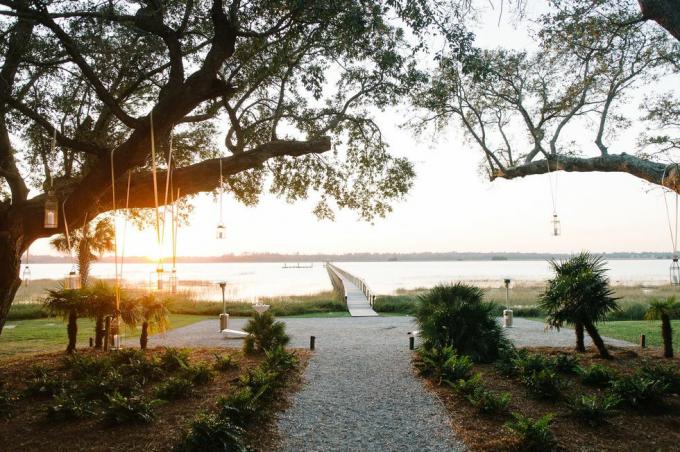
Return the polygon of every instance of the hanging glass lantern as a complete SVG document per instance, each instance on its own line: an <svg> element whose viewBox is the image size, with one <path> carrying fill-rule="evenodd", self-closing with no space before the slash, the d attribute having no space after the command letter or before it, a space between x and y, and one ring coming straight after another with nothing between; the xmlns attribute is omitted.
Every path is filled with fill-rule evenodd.
<svg viewBox="0 0 680 452"><path fill-rule="evenodd" d="M157 290L161 291L163 290L164 282L163 280L164 276L164 269L160 266L158 266L156 270L157 278Z"/></svg>
<svg viewBox="0 0 680 452"><path fill-rule="evenodd" d="M54 229L58 227L58 200L54 192L52 190L48 191L44 205L44 228Z"/></svg>
<svg viewBox="0 0 680 452"><path fill-rule="evenodd" d="M670 276L671 284L674 285L680 285L680 265L677 260L679 260L677 255L674 255L672 261L670 268Z"/></svg>
<svg viewBox="0 0 680 452"><path fill-rule="evenodd" d="M216 231L216 238L219 239L225 239L226 237L226 229L223 223L220 222L217 226Z"/></svg>
<svg viewBox="0 0 680 452"><path fill-rule="evenodd" d="M175 268L173 268L169 277L169 280L171 288L171 293L176 294L177 292L178 281L177 277L177 273Z"/></svg>
<svg viewBox="0 0 680 452"><path fill-rule="evenodd" d="M26 265L23 271L22 275L22 279L24 283L25 287L30 285L31 275L31 271L30 266Z"/></svg>
<svg viewBox="0 0 680 452"><path fill-rule="evenodd" d="M554 212L552 222L553 236L560 236L561 234L561 224L557 214L555 213Z"/></svg>
<svg viewBox="0 0 680 452"><path fill-rule="evenodd" d="M81 280L80 275L76 272L74 267L65 278L64 281L64 289L76 290L81 288Z"/></svg>

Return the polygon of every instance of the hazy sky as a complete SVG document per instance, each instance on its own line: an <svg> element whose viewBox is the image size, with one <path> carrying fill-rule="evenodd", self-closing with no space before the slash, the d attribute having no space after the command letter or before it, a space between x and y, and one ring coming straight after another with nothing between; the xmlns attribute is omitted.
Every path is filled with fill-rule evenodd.
<svg viewBox="0 0 680 452"><path fill-rule="evenodd" d="M465 142L459 128L452 126L434 143L426 137L414 138L411 133L397 126L410 111L392 111L375 115L394 153L409 156L416 166L417 178L413 189L405 201L395 205L393 214L372 224L360 221L354 212L340 212L334 222L317 220L311 212L314 203L303 202L292 205L271 196L264 196L258 206L247 209L230 198L225 199L225 221L228 234L227 239L219 241L214 238L218 216L216 203L208 195L197 198L191 224L179 230L178 255L215 255L250 252L313 253L445 251L481 251L566 252L583 250L600 251L670 251L670 241L662 191L632 176L623 174L558 174L557 209L562 222L563 236L552 237L550 223L552 212L548 176L533 176L525 179L488 181L478 171L481 154L477 148ZM497 27L495 12L484 16L485 25L478 29L478 42L487 47L500 45L522 48L532 45L524 25L517 29L505 24ZM156 255L155 232L150 229L141 232L128 228L126 255ZM32 254L55 254L44 239L31 247Z"/></svg>

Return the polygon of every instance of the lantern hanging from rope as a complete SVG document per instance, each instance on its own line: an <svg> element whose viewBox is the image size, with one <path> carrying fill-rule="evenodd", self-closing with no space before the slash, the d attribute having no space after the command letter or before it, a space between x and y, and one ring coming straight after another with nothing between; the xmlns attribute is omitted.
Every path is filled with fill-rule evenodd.
<svg viewBox="0 0 680 452"><path fill-rule="evenodd" d="M81 279L80 275L76 272L76 268L75 264L73 264L70 272L65 276L64 281L64 289L69 289L73 290L81 288ZM72 262L74 262L73 252L72 248L72 244L70 240L70 234L66 217L65 200L62 205L62 209L64 218L64 226L68 249L70 257ZM84 219L87 221L87 218Z"/></svg>
<svg viewBox="0 0 680 452"><path fill-rule="evenodd" d="M22 280L25 286L29 286L30 285L31 275L31 270L29 264L29 250L27 247L26 254L26 264L22 273Z"/></svg>
<svg viewBox="0 0 680 452"><path fill-rule="evenodd" d="M675 198L675 206L674 219L671 218L671 210L668 204L667 195L667 191L664 191L664 201L672 248L672 261L669 270L670 281L672 285L680 285L680 267L677 248L678 232L678 216L679 212L678 197L678 193L674 192ZM666 167L663 173L661 183L663 188L668 167ZM675 163L676 171L680 170L677 163L676 165Z"/></svg>
<svg viewBox="0 0 680 452"><path fill-rule="evenodd" d="M58 227L58 200L53 190L49 190L47 193L44 205L44 228L50 229L54 229Z"/></svg>
<svg viewBox="0 0 680 452"><path fill-rule="evenodd" d="M226 238L226 229L224 225L223 218L223 202L224 188L223 179L222 164L222 160L220 157L219 162L219 167L220 171L219 180L219 217L219 222L216 229L216 238L220 240Z"/></svg>
<svg viewBox="0 0 680 452"><path fill-rule="evenodd" d="M553 214L551 222L553 236L561 236L561 223L557 213L556 204L557 178L557 174L555 171L555 177L554 188L553 185L552 174L550 168L550 163L549 158L546 158L551 198L552 202L553 210Z"/></svg>

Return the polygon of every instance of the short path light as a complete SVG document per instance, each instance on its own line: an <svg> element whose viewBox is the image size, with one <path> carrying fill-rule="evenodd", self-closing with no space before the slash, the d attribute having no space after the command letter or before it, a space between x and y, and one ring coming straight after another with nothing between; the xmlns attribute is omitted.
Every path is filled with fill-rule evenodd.
<svg viewBox="0 0 680 452"><path fill-rule="evenodd" d="M512 327L513 321L513 311L509 307L509 291L511 280L510 278L504 278L504 282L506 290L506 308L503 312L503 325L506 329Z"/></svg>

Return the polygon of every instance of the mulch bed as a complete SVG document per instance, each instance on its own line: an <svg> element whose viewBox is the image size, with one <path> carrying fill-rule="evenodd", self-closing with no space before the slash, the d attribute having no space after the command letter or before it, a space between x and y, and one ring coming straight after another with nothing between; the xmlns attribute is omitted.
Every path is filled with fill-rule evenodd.
<svg viewBox="0 0 680 452"><path fill-rule="evenodd" d="M214 354L235 354L240 368L223 372L216 372L213 380L209 383L195 387L194 392L190 397L161 404L155 409L156 419L149 425L140 424L116 426L104 426L99 415L87 419L49 423L45 414L48 405L53 404L52 400L29 397L18 400L12 412L13 416L8 420L0 420L0 450L109 451L167 451L177 444L187 429L188 425L197 414L205 411L214 412L218 410L217 401L221 396L225 396L235 389L241 373L258 365L262 357L245 356L231 349L219 348L188 349L191 364L202 362L214 364ZM0 363L0 382L4 382L4 389L18 394L26 387L25 382L34 366L41 366L67 376L63 368L64 353L51 353L4 360ZM248 433L249 439L256 445L256 449L266 449L278 441L275 422L273 418ZM285 408L289 394L297 387L310 353L297 349L296 353L300 360L299 370L290 376L284 394L274 405L274 412ZM147 350L148 355L162 354L163 348ZM77 352L83 354L104 353L90 349ZM144 390L150 393L151 387Z"/></svg>
<svg viewBox="0 0 680 452"><path fill-rule="evenodd" d="M639 412L626 407L600 427L591 427L570 416L564 401L541 401L530 398L525 389L517 380L499 374L493 364L475 364L473 372L482 372L485 387L497 392L509 392L512 396L508 412L517 412L535 419L550 413L554 414L552 429L562 451L663 451L680 449L680 397L673 395L666 396L667 406L662 410ZM503 427L510 415L482 415L463 397L446 385L438 386L432 381L425 379L425 385L441 400L448 410L456 435L472 450L485 450L502 451L521 450L514 435ZM680 367L680 359L665 360L657 349L635 350L610 347L614 360L602 360L593 348L579 355L581 367L596 363L616 368L622 375L633 373L640 365L643 359L666 364L671 363ZM563 393L567 398L583 394L591 394L603 391L581 384L575 376L561 376L570 383ZM526 348L532 352L550 355L561 353L577 354L570 348L542 348Z"/></svg>

